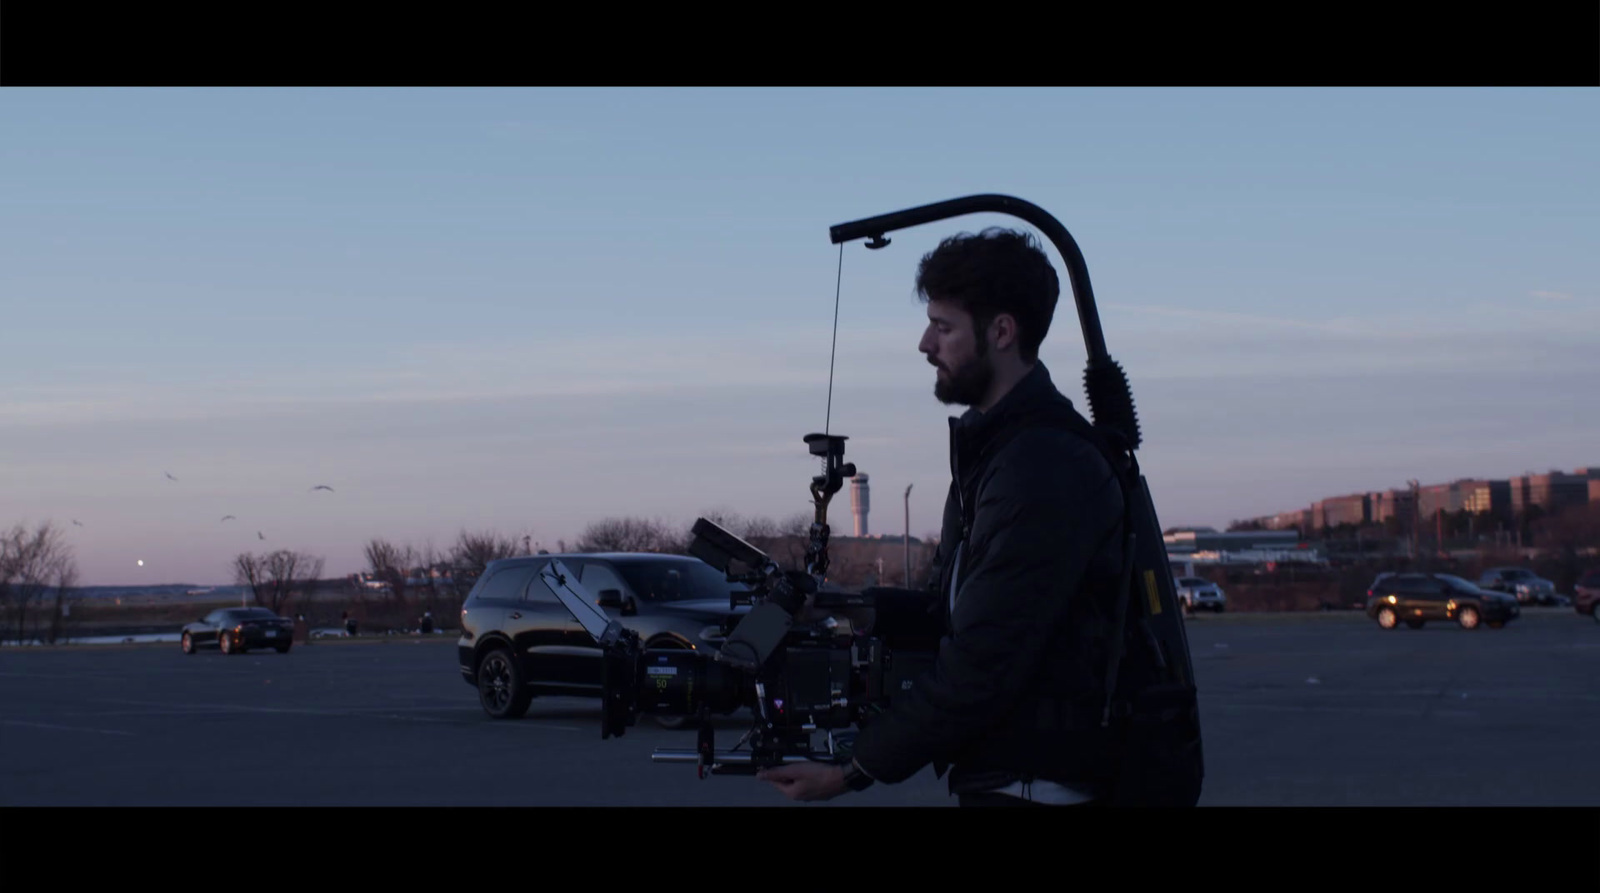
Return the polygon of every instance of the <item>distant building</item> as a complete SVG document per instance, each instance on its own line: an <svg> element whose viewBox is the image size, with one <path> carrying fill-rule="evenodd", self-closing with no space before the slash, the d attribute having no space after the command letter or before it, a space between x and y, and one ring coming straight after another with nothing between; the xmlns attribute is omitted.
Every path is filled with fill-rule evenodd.
<svg viewBox="0 0 1600 893"><path fill-rule="evenodd" d="M1462 489L1461 507L1470 513L1477 514L1486 512L1497 518L1508 518L1512 516L1511 501L1511 482L1507 480L1472 480L1463 482Z"/></svg>
<svg viewBox="0 0 1600 893"><path fill-rule="evenodd" d="M1294 549L1297 545L1301 536L1296 530L1278 531L1259 530L1219 532L1211 528L1174 528L1164 534L1164 541L1169 554L1186 554L1200 552Z"/></svg>
<svg viewBox="0 0 1600 893"><path fill-rule="evenodd" d="M1369 494L1363 493L1330 498L1313 503L1311 509L1313 529L1332 528L1343 524L1360 525L1368 522L1371 517L1371 507Z"/></svg>
<svg viewBox="0 0 1600 893"><path fill-rule="evenodd" d="M1390 489L1385 491L1369 494L1370 518L1372 522L1382 524L1394 517L1403 525L1409 525L1415 518L1415 499L1409 490Z"/></svg>
<svg viewBox="0 0 1600 893"><path fill-rule="evenodd" d="M1302 509L1279 513L1259 519L1263 527L1268 530L1280 531L1285 530L1309 530L1311 526L1311 509Z"/></svg>
<svg viewBox="0 0 1600 893"><path fill-rule="evenodd" d="M1432 518L1441 511L1447 514L1451 514L1461 510L1464 505L1464 492L1468 483L1465 479L1452 482L1422 486L1418 490L1418 508L1421 518Z"/></svg>
<svg viewBox="0 0 1600 893"><path fill-rule="evenodd" d="M1589 484L1592 479L1588 477L1587 469L1583 469L1584 474L1568 474L1555 470L1545 474L1519 476L1510 480L1512 512L1519 514L1532 507L1537 507L1548 513L1554 513L1569 507L1586 503L1589 498Z"/></svg>

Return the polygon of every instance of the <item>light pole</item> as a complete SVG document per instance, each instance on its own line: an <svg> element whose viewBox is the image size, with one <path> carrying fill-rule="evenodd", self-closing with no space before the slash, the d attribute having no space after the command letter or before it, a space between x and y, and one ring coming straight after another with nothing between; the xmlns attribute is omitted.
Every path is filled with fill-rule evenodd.
<svg viewBox="0 0 1600 893"><path fill-rule="evenodd" d="M910 577L911 570L909 536L909 496L913 485L908 484L904 494L905 506L905 527L904 546L905 576L905 589L913 589Z"/></svg>

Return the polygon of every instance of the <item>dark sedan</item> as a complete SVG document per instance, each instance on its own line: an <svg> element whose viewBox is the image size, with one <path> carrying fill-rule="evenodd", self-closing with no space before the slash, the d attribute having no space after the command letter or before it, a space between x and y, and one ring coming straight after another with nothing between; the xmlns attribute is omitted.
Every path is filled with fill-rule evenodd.
<svg viewBox="0 0 1600 893"><path fill-rule="evenodd" d="M1600 569L1594 569L1589 571L1577 581L1574 590L1573 606L1578 613L1592 616L1596 621L1600 623L1600 611L1595 610L1600 603Z"/></svg>
<svg viewBox="0 0 1600 893"><path fill-rule="evenodd" d="M748 606L732 607L730 594L743 586L728 582L724 574L695 557L655 553L594 553L527 556L491 562L463 603L458 651L461 677L478 691L481 707L493 718L514 718L525 714L533 697L544 695L601 696L601 652L596 643L538 575L539 570L556 559L578 575L578 582L607 614L638 634L647 648L717 649L725 638L725 623L747 612ZM688 725L684 720L661 717L656 720L669 728Z"/></svg>
<svg viewBox="0 0 1600 893"><path fill-rule="evenodd" d="M218 648L224 654L244 653L252 648L272 647L280 653L286 653L291 649L293 634L293 622L263 607L218 609L182 628L182 650L187 654L194 654L200 649Z"/></svg>
<svg viewBox="0 0 1600 893"><path fill-rule="evenodd" d="M1368 591L1366 613L1385 629L1391 629L1402 623L1414 629L1421 628L1430 620L1453 621L1467 629L1475 629L1484 622L1492 628L1500 628L1521 613L1515 597L1482 589L1462 578L1448 574L1404 573L1381 576Z"/></svg>

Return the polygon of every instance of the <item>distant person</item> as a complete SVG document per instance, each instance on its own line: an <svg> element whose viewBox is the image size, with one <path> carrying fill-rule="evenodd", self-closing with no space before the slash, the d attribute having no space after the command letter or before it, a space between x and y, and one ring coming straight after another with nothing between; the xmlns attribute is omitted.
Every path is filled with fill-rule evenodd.
<svg viewBox="0 0 1600 893"><path fill-rule="evenodd" d="M348 635L354 637L357 633L357 622L355 618L351 617L347 610L342 612L343 624Z"/></svg>
<svg viewBox="0 0 1600 893"><path fill-rule="evenodd" d="M419 630L423 634L429 634L433 632L434 628L433 618L430 611L425 611L420 620Z"/></svg>

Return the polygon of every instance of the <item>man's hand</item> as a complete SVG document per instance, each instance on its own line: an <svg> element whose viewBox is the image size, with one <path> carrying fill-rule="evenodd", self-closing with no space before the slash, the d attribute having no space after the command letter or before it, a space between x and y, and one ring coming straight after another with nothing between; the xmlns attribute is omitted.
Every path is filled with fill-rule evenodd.
<svg viewBox="0 0 1600 893"><path fill-rule="evenodd" d="M847 791L843 767L819 762L800 762L762 770L757 773L756 778L769 782L792 800L803 801L826 801Z"/></svg>

